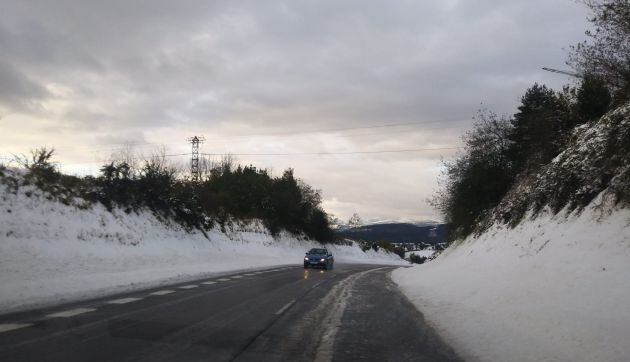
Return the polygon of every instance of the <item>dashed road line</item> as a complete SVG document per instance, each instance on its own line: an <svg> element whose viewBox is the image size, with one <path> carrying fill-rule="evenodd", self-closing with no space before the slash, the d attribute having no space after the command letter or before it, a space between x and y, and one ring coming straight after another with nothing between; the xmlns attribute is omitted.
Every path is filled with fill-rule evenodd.
<svg viewBox="0 0 630 362"><path fill-rule="evenodd" d="M232 278L237 279L243 278L243 276L241 275L235 275L237 276L232 276Z"/></svg>
<svg viewBox="0 0 630 362"><path fill-rule="evenodd" d="M247 276L253 276L256 274L252 273L247 273L243 275Z"/></svg>
<svg viewBox="0 0 630 362"><path fill-rule="evenodd" d="M228 278L221 278L217 280L223 282L227 281L229 281L232 279Z"/></svg>
<svg viewBox="0 0 630 362"><path fill-rule="evenodd" d="M200 284L209 285L215 284L218 282L214 281L205 281L207 282L203 282Z"/></svg>
<svg viewBox="0 0 630 362"><path fill-rule="evenodd" d="M66 318L71 317L82 314L92 312L97 310L94 308L75 308L77 309L73 309L54 313L46 315L47 318Z"/></svg>
<svg viewBox="0 0 630 362"><path fill-rule="evenodd" d="M278 310L275 314L275 315L279 315L283 313L297 301L295 300L291 300L291 301Z"/></svg>
<svg viewBox="0 0 630 362"><path fill-rule="evenodd" d="M159 296L170 294L176 292L173 290L161 290L159 291L155 291L157 292L150 293L150 295Z"/></svg>
<svg viewBox="0 0 630 362"><path fill-rule="evenodd" d="M0 333L6 332L23 328L28 327L34 325L30 323L9 323L7 324L0 324Z"/></svg>
<svg viewBox="0 0 630 362"><path fill-rule="evenodd" d="M181 286L178 288L183 289L191 289L196 288L199 286L197 285L184 285L186 286Z"/></svg>
<svg viewBox="0 0 630 362"><path fill-rule="evenodd" d="M129 298L124 298L108 301L105 303L110 304L125 304L133 302L140 300L142 300L142 298L127 297Z"/></svg>

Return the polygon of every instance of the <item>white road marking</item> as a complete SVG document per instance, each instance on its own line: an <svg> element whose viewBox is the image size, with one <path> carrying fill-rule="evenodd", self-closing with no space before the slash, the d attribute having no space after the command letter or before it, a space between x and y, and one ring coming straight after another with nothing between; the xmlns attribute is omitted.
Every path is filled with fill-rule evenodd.
<svg viewBox="0 0 630 362"><path fill-rule="evenodd" d="M232 278L237 279L243 278L243 276L241 275L235 275L237 276L232 276Z"/></svg>
<svg viewBox="0 0 630 362"><path fill-rule="evenodd" d="M75 308L77 309L73 309L49 314L45 317L50 318L59 318L57 317L66 318L71 317L82 314L92 312L97 310L94 308Z"/></svg>
<svg viewBox="0 0 630 362"><path fill-rule="evenodd" d="M216 282L214 281L205 281L207 282L203 282L200 284L209 285L216 284Z"/></svg>
<svg viewBox="0 0 630 362"><path fill-rule="evenodd" d="M191 289L196 288L199 286L197 285L187 285L179 287L181 289Z"/></svg>
<svg viewBox="0 0 630 362"><path fill-rule="evenodd" d="M254 272L254 274L261 274L265 272L263 272L257 271L259 272Z"/></svg>
<svg viewBox="0 0 630 362"><path fill-rule="evenodd" d="M252 273L248 273L243 275L247 276L253 276L256 274Z"/></svg>
<svg viewBox="0 0 630 362"><path fill-rule="evenodd" d="M173 290L161 290L159 291L155 291L157 292L150 293L150 295L160 296L170 294L176 292Z"/></svg>
<svg viewBox="0 0 630 362"><path fill-rule="evenodd" d="M218 281L222 281L222 282L226 281L230 281L230 278L220 278L222 279L218 279Z"/></svg>
<svg viewBox="0 0 630 362"><path fill-rule="evenodd" d="M9 323L10 324L0 324L0 333L23 328L28 327L33 325L34 324L26 323L17 323L13 324Z"/></svg>
<svg viewBox="0 0 630 362"><path fill-rule="evenodd" d="M275 313L275 315L279 315L283 313L297 301L295 300L291 300L290 302L285 305Z"/></svg>
<svg viewBox="0 0 630 362"><path fill-rule="evenodd" d="M108 304L124 304L133 302L143 299L141 298L136 298L131 297L127 298L124 298L113 300L106 302Z"/></svg>

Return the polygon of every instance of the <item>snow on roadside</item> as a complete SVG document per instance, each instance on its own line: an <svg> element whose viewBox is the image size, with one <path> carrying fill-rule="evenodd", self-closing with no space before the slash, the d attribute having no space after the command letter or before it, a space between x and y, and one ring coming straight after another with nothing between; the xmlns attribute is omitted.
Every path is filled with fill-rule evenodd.
<svg viewBox="0 0 630 362"><path fill-rule="evenodd" d="M71 300L87 298L185 280L232 271L287 264L300 264L305 251L320 244L287 234L275 239L259 226L253 225L225 233L215 230L210 231L207 238L200 232L187 232L178 225L165 223L149 212L127 214L119 210L110 213L100 205L84 210L48 200L34 187L21 187L17 194L8 192L5 185L0 184L0 309L2 313ZM329 245L338 263L359 263L404 264L398 256L391 254L361 251L359 247Z"/></svg>
<svg viewBox="0 0 630 362"><path fill-rule="evenodd" d="M469 237L457 246L450 247L433 261L411 268L394 270L392 278L438 331L466 360L496 361L627 361L630 351L628 340L630 333L630 210L624 209L602 215L600 209L588 208L580 215L540 216L533 220L528 219L513 229L502 226L494 226L479 237Z"/></svg>

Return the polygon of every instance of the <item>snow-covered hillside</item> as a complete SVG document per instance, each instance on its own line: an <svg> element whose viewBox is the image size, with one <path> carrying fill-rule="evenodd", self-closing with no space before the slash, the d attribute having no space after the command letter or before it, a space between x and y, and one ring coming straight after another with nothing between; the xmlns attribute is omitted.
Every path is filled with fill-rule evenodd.
<svg viewBox="0 0 630 362"><path fill-rule="evenodd" d="M203 274L284 264L299 264L306 250L319 244L286 233L275 239L260 225L241 226L225 233L214 229L205 236L200 232L187 232L177 224L158 219L151 212L129 213L114 209L111 213L99 204L83 209L48 200L41 191L33 186L22 186L17 193L10 192L4 184L0 183L0 311L5 312L65 300L89 297L198 277ZM400 264L405 263L397 256L392 254L361 251L359 247L329 245L337 262L380 263Z"/></svg>
<svg viewBox="0 0 630 362"><path fill-rule="evenodd" d="M627 342L630 335L630 210L625 209L603 212L600 206L587 208L582 214L566 217L561 213L554 217L548 214L524 221L514 229L496 225L480 236L467 238L458 245L450 247L433 261L408 269L399 269L393 272L393 278L424 315L466 360L499 361L626 361L630 355L630 346Z"/></svg>
<svg viewBox="0 0 630 362"><path fill-rule="evenodd" d="M630 103L608 113L600 119L575 128L567 147L539 172L519 179L495 209L476 228L477 232L463 240L457 241L434 260L413 268L393 272L393 278L427 318L467 360L498 361L627 361L630 353L630 246Z"/></svg>
<svg viewBox="0 0 630 362"><path fill-rule="evenodd" d="M549 208L554 211L580 209L590 204L598 196L610 204L624 204L630 207L630 102L611 111L598 120L575 127L565 150L558 155L548 164L542 167L538 172L519 179L487 219L482 224L489 226L496 222L516 223L527 213L533 211L538 212Z"/></svg>

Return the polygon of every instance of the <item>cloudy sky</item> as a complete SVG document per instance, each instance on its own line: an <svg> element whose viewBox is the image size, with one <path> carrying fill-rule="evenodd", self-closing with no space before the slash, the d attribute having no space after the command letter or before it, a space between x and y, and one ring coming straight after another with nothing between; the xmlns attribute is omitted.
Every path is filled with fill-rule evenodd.
<svg viewBox="0 0 630 362"><path fill-rule="evenodd" d="M522 92L536 81L559 88L568 78L540 70L542 66L564 68L567 46L583 40L588 12L573 0L295 1L0 1L0 158L27 151L38 146L54 146L58 151L56 158L67 172L88 173L126 144L133 144L136 154L149 154L161 146L170 154L190 152L185 138L196 134L207 137L201 152L238 154L239 161L279 172L292 166L298 176L323 192L325 209L345 220L355 211L365 219L378 218L419 220L440 218L426 202L436 188L441 159L452 158L480 103L500 113L513 113ZM413 152L353 153L355 152L418 150ZM185 162L186 156L173 157L172 162Z"/></svg>

